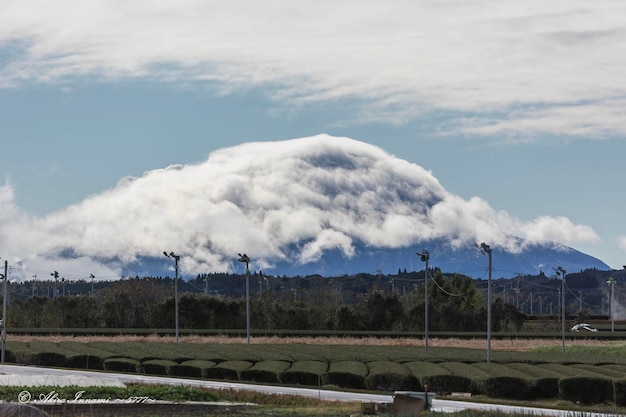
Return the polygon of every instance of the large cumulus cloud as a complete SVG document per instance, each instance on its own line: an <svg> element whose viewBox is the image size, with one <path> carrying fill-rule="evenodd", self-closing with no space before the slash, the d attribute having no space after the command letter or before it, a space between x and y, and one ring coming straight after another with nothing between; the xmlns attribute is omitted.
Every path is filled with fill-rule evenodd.
<svg viewBox="0 0 626 417"><path fill-rule="evenodd" d="M457 245L475 241L486 241L512 251L521 249L515 235L535 242L558 241L565 243L596 242L600 239L590 227L573 224L569 219L544 216L525 223L504 212L495 212L486 201L478 197L465 200L446 191L434 176L421 167L391 155L379 148L352 139L319 135L313 137L274 142L249 143L213 152L205 162L184 166L172 166L147 172L140 178L124 178L114 187L58 212L39 218L24 216L14 204L11 185L0 188L2 252L29 268L72 269L67 275L81 276L93 273L119 275L126 265L144 257L160 258L164 250L182 254L182 270L191 273L234 270L237 252L248 252L257 267L270 268L277 260L304 263L318 259L325 250L338 249L348 257L353 256L356 242L375 247L405 247L420 241L443 237ZM292 247L300 247L298 258L290 258ZM62 260L72 254L72 263Z"/></svg>

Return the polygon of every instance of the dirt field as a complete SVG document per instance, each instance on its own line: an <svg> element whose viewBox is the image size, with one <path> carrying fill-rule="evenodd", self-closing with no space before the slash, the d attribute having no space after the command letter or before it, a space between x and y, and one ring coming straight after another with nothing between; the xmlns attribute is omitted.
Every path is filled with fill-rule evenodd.
<svg viewBox="0 0 626 417"><path fill-rule="evenodd" d="M311 344L334 345L371 345L394 346L407 346L424 347L423 339L405 338L356 338L308 337L255 337L250 339L251 344ZM38 340L44 340L56 342L65 341L85 342L98 341L118 341L175 343L175 337L164 337L156 335L148 336L87 336L83 337L61 336L9 336L7 340L28 342ZM562 339L518 339L500 340L492 339L491 344L492 350L527 351L543 346L560 346ZM473 339L429 338L429 347L460 347L482 349L486 348L486 338ZM219 336L213 337L191 336L184 336L179 338L179 343L233 344L238 343L243 344L247 342L247 338L236 338ZM600 346L612 343L606 341L577 339L567 341L568 346L584 345L589 346Z"/></svg>

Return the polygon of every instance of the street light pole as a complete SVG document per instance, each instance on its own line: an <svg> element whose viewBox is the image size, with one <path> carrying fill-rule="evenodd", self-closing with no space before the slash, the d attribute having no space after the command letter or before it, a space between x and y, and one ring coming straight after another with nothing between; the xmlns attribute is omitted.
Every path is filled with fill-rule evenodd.
<svg viewBox="0 0 626 417"><path fill-rule="evenodd" d="M5 357L6 335L6 327L7 323L6 318L8 293L7 289L8 273L8 262L6 259L4 264L3 285L3 307L2 314L1 337L1 353L0 362L3 363L5 362Z"/></svg>
<svg viewBox="0 0 626 417"><path fill-rule="evenodd" d="M245 254L239 254L238 253L239 257L238 261L246 264L246 283L245 287L246 297L246 318L247 340L247 344L250 345L250 305L249 282L249 274L250 276L249 266L250 258Z"/></svg>
<svg viewBox="0 0 626 417"><path fill-rule="evenodd" d="M492 292L491 286L492 276L492 250L489 245L488 245L483 242L480 246L481 253L489 255L488 256L489 261L488 266L488 279L487 302L487 315L488 313L487 322L487 362L489 363L491 360L491 339L492 317L492 308L491 304Z"/></svg>
<svg viewBox="0 0 626 417"><path fill-rule="evenodd" d="M163 252L166 257L175 259L175 335L176 345L179 341L179 319L178 296L178 291L177 287L178 277L178 264L180 259L180 255L175 255L172 251L168 254L167 252Z"/></svg>
<svg viewBox="0 0 626 417"><path fill-rule="evenodd" d="M615 278L609 277L608 281L607 279L607 284L610 285L611 289L611 296L609 304L609 313L611 317L611 331L614 332L614 316L615 318L614 310L615 306L614 291L614 285L616 282Z"/></svg>
<svg viewBox="0 0 626 417"><path fill-rule="evenodd" d="M54 277L55 281L55 288L53 292L53 298L56 298L58 295L58 282L59 274L56 270L49 274Z"/></svg>
<svg viewBox="0 0 626 417"><path fill-rule="evenodd" d="M429 281L428 279L429 275L429 269L428 265L429 257L429 253L427 250L423 250L421 254L417 254L421 256L421 261L425 263L424 284L425 292L425 330L424 334L425 340L425 351L428 351L429 347L428 331L429 329L429 297L428 293Z"/></svg>
<svg viewBox="0 0 626 417"><path fill-rule="evenodd" d="M561 301L561 308L562 312L561 316L562 326L562 352L565 352L565 290L566 270L559 266L556 270L557 275L562 275Z"/></svg>

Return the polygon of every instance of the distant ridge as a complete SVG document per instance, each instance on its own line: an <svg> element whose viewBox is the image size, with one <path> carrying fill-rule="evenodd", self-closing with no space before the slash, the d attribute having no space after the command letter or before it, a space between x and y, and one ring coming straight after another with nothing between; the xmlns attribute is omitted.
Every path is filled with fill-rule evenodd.
<svg viewBox="0 0 626 417"><path fill-rule="evenodd" d="M430 254L429 267L438 268L447 273L458 273L475 278L488 278L488 259L479 252L472 244L456 249L442 241L432 241L405 248L393 249L375 248L360 246L356 249L354 258L347 258L338 250L326 251L319 261L296 265L284 262L263 271L271 274L293 276L303 276L317 274L323 276L332 277L362 273L376 274L378 270L385 274L396 274L398 270L411 272L422 270L425 265L416 254L426 248ZM588 269L611 270L609 266L598 259L571 248L555 244L531 244L522 252L515 254L492 246L493 278L509 278L519 275L536 275L542 272L551 276L554 269L560 266L569 272L577 272Z"/></svg>

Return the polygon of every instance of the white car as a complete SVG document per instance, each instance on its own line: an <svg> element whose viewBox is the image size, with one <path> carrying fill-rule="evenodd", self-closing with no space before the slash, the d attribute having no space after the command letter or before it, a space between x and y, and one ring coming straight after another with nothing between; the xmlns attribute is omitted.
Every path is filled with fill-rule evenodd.
<svg viewBox="0 0 626 417"><path fill-rule="evenodd" d="M586 331L597 332L597 329L591 325L586 323L581 323L576 325L571 328L571 331L579 332L580 331Z"/></svg>

